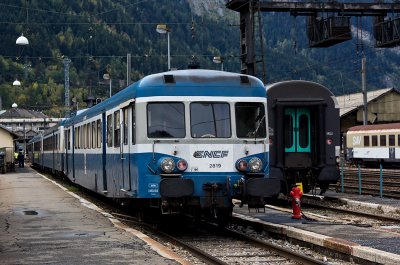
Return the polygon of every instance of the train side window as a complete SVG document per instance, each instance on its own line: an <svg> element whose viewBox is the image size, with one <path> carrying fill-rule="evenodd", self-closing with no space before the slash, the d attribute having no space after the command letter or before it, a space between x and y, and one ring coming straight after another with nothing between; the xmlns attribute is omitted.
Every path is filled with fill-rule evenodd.
<svg viewBox="0 0 400 265"><path fill-rule="evenodd" d="M91 130L91 123L89 123L87 124L86 139L86 146L89 150L91 147L91 142L90 138Z"/></svg>
<svg viewBox="0 0 400 265"><path fill-rule="evenodd" d="M70 149L71 151L71 131L73 130L68 129L67 133L68 132L67 136L68 134L68 140L67 138L68 143L67 146L69 151Z"/></svg>
<svg viewBox="0 0 400 265"><path fill-rule="evenodd" d="M84 124L82 130L82 148L85 149L87 148L87 141L86 137L87 133L87 124Z"/></svg>
<svg viewBox="0 0 400 265"><path fill-rule="evenodd" d="M121 127L120 120L120 111L118 110L114 112L114 147L119 147L120 145L120 131L121 133L120 125Z"/></svg>
<svg viewBox="0 0 400 265"><path fill-rule="evenodd" d="M284 119L285 137L285 148L291 148L293 145L293 116L289 114L286 114Z"/></svg>
<svg viewBox="0 0 400 265"><path fill-rule="evenodd" d="M372 146L378 146L378 139L377 135L372 135Z"/></svg>
<svg viewBox="0 0 400 265"><path fill-rule="evenodd" d="M370 146L369 136L365 136L363 137L364 139L364 146L366 147Z"/></svg>
<svg viewBox="0 0 400 265"><path fill-rule="evenodd" d="M386 137L387 139L386 135L380 135L380 146L386 146Z"/></svg>
<svg viewBox="0 0 400 265"><path fill-rule="evenodd" d="M112 120L112 116L111 114L107 116L107 147L111 147L112 145L113 138L113 134L112 125L113 125Z"/></svg>
<svg viewBox="0 0 400 265"><path fill-rule="evenodd" d="M101 119L97 120L97 132L96 130L97 136L97 148L101 148L102 136L101 121L99 120Z"/></svg>
<svg viewBox="0 0 400 265"><path fill-rule="evenodd" d="M74 131L74 139L75 137L74 142L74 148L77 149L78 145L78 128L75 128Z"/></svg>
<svg viewBox="0 0 400 265"><path fill-rule="evenodd" d="M395 146L395 135L389 135L389 146Z"/></svg>
<svg viewBox="0 0 400 265"><path fill-rule="evenodd" d="M128 128L129 128L127 124L128 123L129 115L129 110L128 108L124 108L123 111L123 122L122 120L123 128L123 144L126 145L128 144Z"/></svg>
<svg viewBox="0 0 400 265"><path fill-rule="evenodd" d="M81 127L80 125L77 129L77 149L80 149L81 147Z"/></svg>
<svg viewBox="0 0 400 265"><path fill-rule="evenodd" d="M92 149L96 148L96 140L97 142L96 129L97 131L96 123L94 120L91 125L92 130L91 133L91 147Z"/></svg>
<svg viewBox="0 0 400 265"><path fill-rule="evenodd" d="M133 103L132 108L132 114L131 112L132 116L132 144L135 144L136 142L135 135L136 129L135 131L136 127L136 121L135 110L135 106Z"/></svg>

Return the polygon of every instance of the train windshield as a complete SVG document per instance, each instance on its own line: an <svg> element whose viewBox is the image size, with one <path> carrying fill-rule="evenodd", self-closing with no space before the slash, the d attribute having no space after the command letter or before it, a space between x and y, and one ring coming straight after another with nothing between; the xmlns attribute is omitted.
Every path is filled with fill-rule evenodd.
<svg viewBox="0 0 400 265"><path fill-rule="evenodd" d="M147 106L147 132L149 138L185 138L185 109L183 103L171 102L158 102L156 103L149 103Z"/></svg>
<svg viewBox="0 0 400 265"><path fill-rule="evenodd" d="M193 138L227 138L231 137L231 129L230 106L228 103L214 102L198 102L190 104L191 126L191 134Z"/></svg>
<svg viewBox="0 0 400 265"><path fill-rule="evenodd" d="M236 128L237 133L237 137L242 138L266 138L266 125L265 108L263 103L245 102L243 103L236 103L235 106Z"/></svg>

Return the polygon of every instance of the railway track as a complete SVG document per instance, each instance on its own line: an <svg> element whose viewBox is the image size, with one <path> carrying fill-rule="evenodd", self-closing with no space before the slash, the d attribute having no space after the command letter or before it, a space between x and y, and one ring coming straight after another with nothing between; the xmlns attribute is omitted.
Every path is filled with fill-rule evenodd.
<svg viewBox="0 0 400 265"><path fill-rule="evenodd" d="M362 193L360 194L379 196L380 194L380 169L362 168L355 168L345 167L343 170L343 182L344 192L349 193ZM382 169L382 193L384 197L400 199L400 170L392 169ZM341 179L337 186L337 190L341 190L342 186L342 181Z"/></svg>
<svg viewBox="0 0 400 265"><path fill-rule="evenodd" d="M225 265L232 264L283 264L287 265L294 264L303 264L308 265L315 264L328 264L318 259L314 258L277 245L245 234L236 230L228 228L222 228L217 225L205 222L192 226L183 225L179 226L169 226L165 229L160 229L142 222L131 216L118 213L111 213L124 223L132 223L144 227L158 237L172 245L179 246L205 264Z"/></svg>
<svg viewBox="0 0 400 265"><path fill-rule="evenodd" d="M339 202L335 201L331 198L319 196L304 195L302 205L304 206L308 206L330 210L344 213L349 214L356 215L360 216L374 219L389 222L398 222L400 218L380 214L376 214L369 212L362 211L358 211L353 209L342 208ZM327 202L329 203L333 203L334 205L329 204L328 206Z"/></svg>
<svg viewBox="0 0 400 265"><path fill-rule="evenodd" d="M174 243L188 250L198 258L207 264L215 264L219 265L234 264L326 264L326 263L316 259L270 243L227 228L223 229L207 224L207 228L199 228L191 229L188 233L180 231L178 235L176 231L168 232L162 232L163 236L167 238Z"/></svg>

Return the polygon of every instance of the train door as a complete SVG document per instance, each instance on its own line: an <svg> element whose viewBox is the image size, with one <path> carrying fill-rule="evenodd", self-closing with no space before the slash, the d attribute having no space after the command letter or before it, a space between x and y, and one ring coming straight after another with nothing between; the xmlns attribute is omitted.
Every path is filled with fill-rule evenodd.
<svg viewBox="0 0 400 265"><path fill-rule="evenodd" d="M106 161L106 148L107 142L106 135L107 129L106 125L107 125L106 117L106 113L104 111L102 114L101 128L102 148L102 166L103 186L103 192L107 192L107 180Z"/></svg>
<svg viewBox="0 0 400 265"><path fill-rule="evenodd" d="M301 107L296 107L294 108L286 108L285 111L284 125L285 145L285 165L289 167L306 167L311 166L311 130L310 113L310 109Z"/></svg>
<svg viewBox="0 0 400 265"><path fill-rule="evenodd" d="M64 166L63 171L66 176L68 176L69 167L69 163L68 161L69 157L69 153L68 153L70 149L70 129L65 129L64 132L64 140L65 138L64 146L64 150L63 150L65 155L64 158Z"/></svg>
<svg viewBox="0 0 400 265"><path fill-rule="evenodd" d="M120 148L121 165L122 171L122 190L127 191L131 190L131 165L130 160L131 158L130 153L131 153L129 141L130 135L129 125L131 121L130 117L132 113L132 108L133 107L129 106L122 109L121 116L121 127Z"/></svg>

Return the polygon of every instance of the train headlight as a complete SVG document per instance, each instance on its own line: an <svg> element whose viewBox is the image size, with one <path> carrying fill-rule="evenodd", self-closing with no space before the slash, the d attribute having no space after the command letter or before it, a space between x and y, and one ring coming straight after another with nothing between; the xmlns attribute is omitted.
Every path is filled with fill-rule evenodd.
<svg viewBox="0 0 400 265"><path fill-rule="evenodd" d="M236 165L237 169L240 171L246 171L248 167L248 164L246 160L239 160Z"/></svg>
<svg viewBox="0 0 400 265"><path fill-rule="evenodd" d="M252 157L254 158L250 159L249 164L249 168L251 172L260 172L262 168L263 164L261 160L262 159L260 159L256 157Z"/></svg>
<svg viewBox="0 0 400 265"><path fill-rule="evenodd" d="M326 141L327 145L331 145L333 142L334 141L330 138L326 139Z"/></svg>
<svg viewBox="0 0 400 265"><path fill-rule="evenodd" d="M171 173L175 168L175 163L173 159L171 158L167 158L163 159L160 166L161 166L162 171L164 171L166 173Z"/></svg>
<svg viewBox="0 0 400 265"><path fill-rule="evenodd" d="M181 171L185 171L187 168L187 162L184 160L182 159L178 161L177 164L177 168Z"/></svg>

